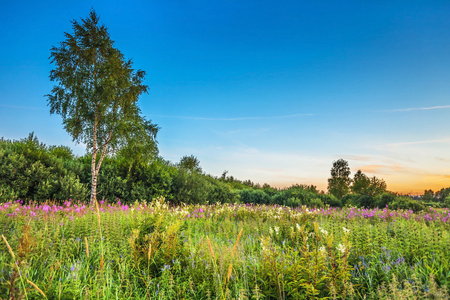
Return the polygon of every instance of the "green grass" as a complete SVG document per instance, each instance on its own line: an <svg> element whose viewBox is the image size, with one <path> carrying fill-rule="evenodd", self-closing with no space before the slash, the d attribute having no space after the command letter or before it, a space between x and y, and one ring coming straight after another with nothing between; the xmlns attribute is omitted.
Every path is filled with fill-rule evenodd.
<svg viewBox="0 0 450 300"><path fill-rule="evenodd" d="M438 217L429 221L424 212L419 214L403 212L377 211L378 217L364 217L352 209L312 211L274 206L219 205L170 208L160 198L148 205L139 202L129 207L101 204L98 214L95 205L77 211L72 204L51 210L14 203L0 208L0 231L11 246L10 252L5 242L1 240L0 269L0 299L42 299L44 294L49 299L319 299L328 297L332 299L449 299L450 279L450 224L448 220L448 210L435 210L427 213Z"/></svg>

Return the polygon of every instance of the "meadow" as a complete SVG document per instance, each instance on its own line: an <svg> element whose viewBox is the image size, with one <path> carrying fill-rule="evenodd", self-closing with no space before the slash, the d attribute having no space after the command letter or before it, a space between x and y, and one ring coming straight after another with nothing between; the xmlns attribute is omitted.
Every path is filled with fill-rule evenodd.
<svg viewBox="0 0 450 300"><path fill-rule="evenodd" d="M105 201L87 204L68 201L61 203L35 203L18 200L0 204L0 231L2 235L0 259L0 298L7 299L321 299L449 299L450 283L450 209L432 208L423 211L355 208L327 208L290 207L275 205L233 204L189 205L172 206L162 196L148 203L122 204L118 198L112 204Z"/></svg>

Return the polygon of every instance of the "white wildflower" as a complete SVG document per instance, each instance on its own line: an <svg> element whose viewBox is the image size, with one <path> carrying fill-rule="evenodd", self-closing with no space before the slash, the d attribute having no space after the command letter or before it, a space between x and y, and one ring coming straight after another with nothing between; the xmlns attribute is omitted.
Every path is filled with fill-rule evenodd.
<svg viewBox="0 0 450 300"><path fill-rule="evenodd" d="M347 234L351 231L350 230L344 227L342 228L345 234Z"/></svg>
<svg viewBox="0 0 450 300"><path fill-rule="evenodd" d="M274 229L277 236L279 233L279 227L275 226L274 225Z"/></svg>
<svg viewBox="0 0 450 300"><path fill-rule="evenodd" d="M337 250L338 250L342 253L344 254L345 252L345 246L343 244L339 244L337 248Z"/></svg>
<svg viewBox="0 0 450 300"><path fill-rule="evenodd" d="M328 234L329 233L325 230L319 227L320 232L324 235L327 236Z"/></svg>

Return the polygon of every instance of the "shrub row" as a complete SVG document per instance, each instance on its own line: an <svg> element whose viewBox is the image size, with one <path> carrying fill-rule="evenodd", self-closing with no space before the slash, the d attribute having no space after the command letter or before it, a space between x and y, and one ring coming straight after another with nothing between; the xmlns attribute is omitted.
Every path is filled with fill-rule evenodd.
<svg viewBox="0 0 450 300"><path fill-rule="evenodd" d="M98 198L113 201L120 199L122 203L129 203L138 200L150 200L158 196L163 196L173 204L233 203L274 204L297 207L303 205L319 208L327 206L337 207L350 206L373 208L387 206L394 209L411 209L415 211L423 210L427 206L450 206L450 197L443 202L434 202L426 203L403 196L387 193L372 196L353 194L348 194L339 199L332 195L317 191L314 186L298 185L283 189L274 189L267 185L260 186L249 181L242 181L223 175L217 178L178 166L161 158L134 158L119 152L113 157L106 158L101 166L97 190L99 191ZM64 146L47 146L39 142L31 133L28 138L18 141L0 140L0 201L7 201L17 199L40 201L50 200L63 201L69 199L84 201L89 200L91 156L87 154L81 157L75 156L69 148Z"/></svg>

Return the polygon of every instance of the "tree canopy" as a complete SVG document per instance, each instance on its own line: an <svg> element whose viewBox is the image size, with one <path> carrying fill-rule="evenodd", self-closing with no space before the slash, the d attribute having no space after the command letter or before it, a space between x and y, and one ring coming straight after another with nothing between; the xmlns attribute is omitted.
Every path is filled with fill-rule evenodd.
<svg viewBox="0 0 450 300"><path fill-rule="evenodd" d="M387 187L385 181L374 176L374 177L370 178L359 170L354 174L353 184L351 188L354 193L361 195L374 196L385 192Z"/></svg>
<svg viewBox="0 0 450 300"><path fill-rule="evenodd" d="M50 73L50 80L56 82L50 94L46 95L51 114L58 114L62 116L64 127L76 142L86 144L87 148L92 154L91 171L92 175L91 192L91 200L95 199L96 195L97 176L104 157L121 149L136 147L141 152L157 155L156 136L159 128L141 116L141 112L137 102L140 95L147 92L148 87L143 83L145 72L141 70L134 70L132 61L125 59L123 54L116 48L108 32L107 27L99 22L99 17L93 9L87 18L80 21L72 20L73 33L65 33L65 39L57 46L52 46L50 60L56 66Z"/></svg>
<svg viewBox="0 0 450 300"><path fill-rule="evenodd" d="M333 166L331 170L331 178L328 179L328 190L330 193L338 198L342 197L349 192L350 185L352 181L350 177L351 172L347 161L343 159L338 160L333 162Z"/></svg>
<svg viewBox="0 0 450 300"><path fill-rule="evenodd" d="M193 156L195 155L192 155L188 156L183 156L178 164L180 168L187 170L191 172L200 173L202 172L202 168L200 166L200 162L197 157Z"/></svg>

